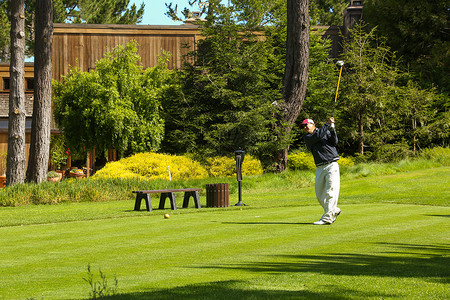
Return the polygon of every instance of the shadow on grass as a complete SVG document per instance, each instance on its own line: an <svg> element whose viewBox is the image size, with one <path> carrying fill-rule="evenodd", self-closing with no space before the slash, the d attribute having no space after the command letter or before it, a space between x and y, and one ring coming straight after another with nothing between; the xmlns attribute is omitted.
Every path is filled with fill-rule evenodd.
<svg viewBox="0 0 450 300"><path fill-rule="evenodd" d="M314 225L313 223L309 222L310 223L302 222L222 222L222 224L227 224L246 225Z"/></svg>
<svg viewBox="0 0 450 300"><path fill-rule="evenodd" d="M425 216L440 217L448 217L446 218L450 217L450 215L438 215L432 214L434 215L427 214L429 215L425 215Z"/></svg>
<svg viewBox="0 0 450 300"><path fill-rule="evenodd" d="M327 291L320 292L316 292L305 290L289 290L291 291L270 289L264 290L249 289L243 288L246 282L238 281L223 281L221 282L215 282L207 284L192 285L170 289L152 291L136 293L122 294L101 298L104 299L112 299L116 300L123 299L137 300L150 299L180 299L184 300L189 299L195 300L202 299L291 299L331 299L342 300L351 298L362 299L370 297L376 297L387 298L396 296L381 292L374 293L345 289L336 285L328 285L323 288Z"/></svg>
<svg viewBox="0 0 450 300"><path fill-rule="evenodd" d="M283 255L284 262L257 262L249 264L234 264L218 266L207 266L204 268L221 269L235 269L272 274L312 272L330 275L365 276L419 278L429 278L441 282L450 282L450 256L448 256L450 249L449 245L417 245L411 244L379 243L377 244L393 247L392 251L386 251L381 254L336 253L313 255ZM277 256L278 260L281 256Z"/></svg>
<svg viewBox="0 0 450 300"><path fill-rule="evenodd" d="M277 256L277 262L270 261L241 264L215 265L200 267L214 269L218 272L222 269L236 269L266 275L280 275L292 273L320 273L326 275L362 276L409 278L424 278L425 280L445 284L449 282L450 268L449 245L429 245L390 243L377 243L392 249L378 254L338 253L318 255L291 255ZM215 282L186 286L169 289L117 295L105 298L106 299L231 299L350 299L362 299L370 297L389 298L400 296L385 293L379 290L376 294L372 292L345 288L335 285L322 286L320 291L312 291L307 289L287 290L269 288L247 289L245 281L229 281ZM279 262L281 257L284 262Z"/></svg>

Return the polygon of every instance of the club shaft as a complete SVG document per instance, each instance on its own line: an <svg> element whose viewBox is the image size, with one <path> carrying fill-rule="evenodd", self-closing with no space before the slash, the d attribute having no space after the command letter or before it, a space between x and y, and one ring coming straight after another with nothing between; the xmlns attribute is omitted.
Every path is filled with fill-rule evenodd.
<svg viewBox="0 0 450 300"><path fill-rule="evenodd" d="M337 89L336 88L335 102L336 104L338 93L340 82L342 72L343 66L341 66L338 80Z"/></svg>
<svg viewBox="0 0 450 300"><path fill-rule="evenodd" d="M335 109L337 100L338 93L340 82L343 66L344 65L341 65L339 75L337 87L336 92L334 104L332 117L334 118L335 113Z"/></svg>

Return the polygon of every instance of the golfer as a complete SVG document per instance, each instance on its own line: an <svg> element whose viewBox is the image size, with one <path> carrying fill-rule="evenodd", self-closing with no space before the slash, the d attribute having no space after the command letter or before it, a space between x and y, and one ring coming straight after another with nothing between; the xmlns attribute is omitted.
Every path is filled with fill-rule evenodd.
<svg viewBox="0 0 450 300"><path fill-rule="evenodd" d="M312 224L319 225L325 225L334 223L341 211L337 206L340 188L340 179L339 166L337 162L339 156L336 147L338 139L335 129L334 119L332 116L328 121L321 129L316 128L314 121L310 119L305 119L300 125L306 133L303 138L306 145L313 155L316 168L315 188L316 196L319 202L324 209L324 213L320 219Z"/></svg>

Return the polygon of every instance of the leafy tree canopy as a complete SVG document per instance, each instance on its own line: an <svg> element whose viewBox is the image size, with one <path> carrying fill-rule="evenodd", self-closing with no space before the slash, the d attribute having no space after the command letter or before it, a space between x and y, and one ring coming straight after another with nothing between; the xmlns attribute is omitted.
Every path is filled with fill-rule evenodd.
<svg viewBox="0 0 450 300"><path fill-rule="evenodd" d="M230 0L229 3L236 13L235 18L236 23L244 24L248 27L255 28L267 25L276 25L283 21L286 25L286 11L287 7L286 0ZM312 25L331 25L340 26L343 22L343 13L349 4L349 0L309 0L309 14ZM206 15L206 19L213 22L214 17L216 12L220 6L224 6L220 0L193 0L188 2L190 6L196 5L201 8L201 13ZM166 4L168 10L166 14L174 20L184 20L180 17L188 18L192 17L192 10L186 6L181 12L181 16L179 15L178 6L171 3Z"/></svg>
<svg viewBox="0 0 450 300"><path fill-rule="evenodd" d="M183 69L179 71L179 89L169 91L164 102L167 123L163 150L173 153L193 152L208 155L228 155L241 148L254 154L259 155L273 146L275 136L272 130L275 120L274 116L277 112L277 108L273 103L280 99L281 81L274 70L277 60L268 41L249 31L234 22L234 12L231 8L221 7L216 10L215 25L211 26L207 23L203 29L204 39L200 40L196 51L189 56Z"/></svg>
<svg viewBox="0 0 450 300"><path fill-rule="evenodd" d="M309 4L310 4L309 8L311 21L312 25L316 25L331 26L331 25L338 26L342 26L343 22L343 13L345 9L349 6L350 0L310 0Z"/></svg>
<svg viewBox="0 0 450 300"><path fill-rule="evenodd" d="M54 113L57 124L63 130L70 148L82 151L83 147L90 148L95 147L100 151L113 148L123 154L127 154L151 150L158 151L164 132L164 123L161 115L160 92L164 87L170 76L170 72L166 67L167 58L161 59L159 65L148 69L143 72L135 41L124 46L118 46L106 54L104 58L97 62L95 70L88 72L81 72L76 68L71 70L61 83L54 81Z"/></svg>
<svg viewBox="0 0 450 300"><path fill-rule="evenodd" d="M363 16L371 26L377 26L381 35L387 37L387 43L392 49L398 53L405 63L405 69L411 67L419 76L420 81L425 81L430 85L433 83L438 84L441 90L448 92L450 91L450 80L448 75L448 71L450 64L450 37L449 14L450 8L448 0L435 0L431 1L413 0L365 0Z"/></svg>

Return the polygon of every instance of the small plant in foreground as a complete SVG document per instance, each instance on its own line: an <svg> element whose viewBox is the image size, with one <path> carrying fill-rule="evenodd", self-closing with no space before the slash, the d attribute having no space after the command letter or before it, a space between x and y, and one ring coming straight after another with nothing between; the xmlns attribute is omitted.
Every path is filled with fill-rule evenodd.
<svg viewBox="0 0 450 300"><path fill-rule="evenodd" d="M57 172L53 171L49 171L47 174L47 178L56 178L60 176Z"/></svg>
<svg viewBox="0 0 450 300"><path fill-rule="evenodd" d="M99 299L103 297L115 295L117 291L118 287L118 281L115 275L114 277L114 286L109 288L108 283L106 278L106 274L103 273L99 267L100 280L96 281L94 278L94 275L91 270L90 263L87 266L87 277L82 279L90 285L90 291L89 293L90 299Z"/></svg>

